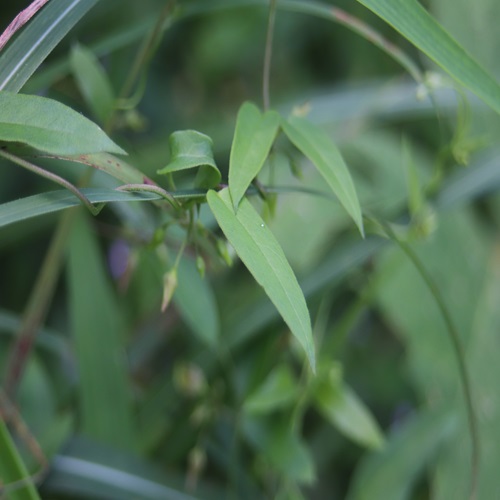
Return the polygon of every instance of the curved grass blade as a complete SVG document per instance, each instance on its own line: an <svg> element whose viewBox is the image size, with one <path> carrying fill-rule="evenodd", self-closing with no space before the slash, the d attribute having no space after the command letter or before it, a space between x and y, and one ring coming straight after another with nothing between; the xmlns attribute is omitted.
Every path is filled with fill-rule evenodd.
<svg viewBox="0 0 500 500"><path fill-rule="evenodd" d="M414 45L423 52L460 83L473 92L498 113L500 113L500 86L465 50L416 0L357 0L392 26Z"/></svg>
<svg viewBox="0 0 500 500"><path fill-rule="evenodd" d="M283 120L282 126L284 131L293 144L313 163L324 178L341 203L357 225L361 234L364 235L361 209L354 185L348 169L337 147L324 130L305 119L297 116L292 116L287 121Z"/></svg>
<svg viewBox="0 0 500 500"><path fill-rule="evenodd" d="M40 194L5 203L0 206L0 229L4 226L30 218L54 212L81 205L80 201L77 197L65 190L59 190ZM101 203L125 201L147 201L161 199L161 196L153 193L129 193L112 189L98 188L85 188L80 191L94 204Z"/></svg>
<svg viewBox="0 0 500 500"><path fill-rule="evenodd" d="M51 0L37 15L20 34L3 52L0 58L0 90L7 90L13 92L18 92L51 51L67 33L98 0Z"/></svg>
<svg viewBox="0 0 500 500"><path fill-rule="evenodd" d="M265 162L277 134L280 122L280 116L274 111L268 111L262 114L254 104L246 102L239 109L230 156L229 171L229 188L234 208L237 208L251 182L258 174Z"/></svg>
<svg viewBox="0 0 500 500"><path fill-rule="evenodd" d="M210 190L207 195L208 203L223 232L241 259L255 279L264 289L266 293L277 309L286 323L305 351L313 372L315 371L315 351L309 314L304 296L295 276L280 246L271 232L266 226L249 201L243 198L237 213L234 212L229 192L227 187L218 193Z"/></svg>
<svg viewBox="0 0 500 500"><path fill-rule="evenodd" d="M121 154L127 153L117 145L106 135L102 129L79 113L57 101L39 96L18 94L10 92L0 92L0 140L25 144L38 150L57 155L72 155L105 152Z"/></svg>

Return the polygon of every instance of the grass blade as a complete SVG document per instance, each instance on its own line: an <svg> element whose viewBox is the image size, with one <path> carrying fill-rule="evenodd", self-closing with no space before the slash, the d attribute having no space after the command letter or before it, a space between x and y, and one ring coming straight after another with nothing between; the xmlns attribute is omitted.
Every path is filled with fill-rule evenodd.
<svg viewBox="0 0 500 500"><path fill-rule="evenodd" d="M3 52L0 58L0 90L5 90L13 92L18 92L47 56L72 27L76 24L87 11L96 4L98 0L51 0L37 15L11 44Z"/></svg>
<svg viewBox="0 0 500 500"><path fill-rule="evenodd" d="M80 378L80 401L82 429L84 433L106 443L126 449L134 449L134 440L129 383L125 365L122 318L118 309L96 239L85 217L80 213L74 225L70 239L68 271L72 328Z"/></svg>
<svg viewBox="0 0 500 500"><path fill-rule="evenodd" d="M383 19L423 52L460 83L473 92L498 113L500 113L500 86L465 50L455 39L451 37L437 21L415 0L357 0Z"/></svg>

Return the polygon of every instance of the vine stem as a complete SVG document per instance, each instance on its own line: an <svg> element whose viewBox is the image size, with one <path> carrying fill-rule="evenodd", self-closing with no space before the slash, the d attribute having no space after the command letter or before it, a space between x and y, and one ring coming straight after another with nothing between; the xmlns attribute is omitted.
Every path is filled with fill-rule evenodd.
<svg viewBox="0 0 500 500"><path fill-rule="evenodd" d="M65 188L75 195L95 217L103 208L104 204L93 205L87 197L75 186L65 179L34 164L29 162L26 160L4 150L0 148L0 156L32 172L56 183Z"/></svg>
<svg viewBox="0 0 500 500"><path fill-rule="evenodd" d="M412 248L405 242L399 239L388 224L382 223L385 230L390 239L397 243L401 249L413 264L424 281L432 295L443 319L454 349L459 371L459 376L461 383L464 396L471 442L471 479L470 500L476 500L477 496L478 481L480 454L480 448L478 428L478 420L474 407L470 377L465 358L465 351L458 331L442 295L434 280Z"/></svg>
<svg viewBox="0 0 500 500"><path fill-rule="evenodd" d="M269 7L268 24L267 28L265 52L264 56L263 75L262 89L263 95L263 102L264 110L267 111L270 106L270 78L273 43L274 30L277 7L277 0L270 0Z"/></svg>

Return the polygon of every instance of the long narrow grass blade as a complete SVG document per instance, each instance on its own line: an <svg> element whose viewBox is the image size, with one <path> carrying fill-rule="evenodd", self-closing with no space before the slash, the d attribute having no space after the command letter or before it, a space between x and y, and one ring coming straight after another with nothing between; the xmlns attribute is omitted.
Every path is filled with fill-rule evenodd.
<svg viewBox="0 0 500 500"><path fill-rule="evenodd" d="M11 44L3 52L0 58L0 90L8 90L14 92L18 92L47 56L59 42L90 8L94 6L98 0L51 0L38 14Z"/></svg>

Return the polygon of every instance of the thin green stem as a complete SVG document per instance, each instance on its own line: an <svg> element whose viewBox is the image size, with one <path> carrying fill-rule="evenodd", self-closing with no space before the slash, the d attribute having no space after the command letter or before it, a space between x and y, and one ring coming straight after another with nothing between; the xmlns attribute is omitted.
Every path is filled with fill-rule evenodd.
<svg viewBox="0 0 500 500"><path fill-rule="evenodd" d="M268 110L270 106L270 79L271 65L273 46L273 39L277 5L277 0L269 0L269 10L267 30L265 52L264 56L263 77L262 91L263 93L263 102L264 110Z"/></svg>
<svg viewBox="0 0 500 500"><path fill-rule="evenodd" d="M0 156L1 156L16 164L61 186L73 193L86 207L95 217L102 209L104 205L100 204L95 207L86 196L75 186L65 179L34 164L29 162L26 160L4 150L0 148Z"/></svg>
<svg viewBox="0 0 500 500"><path fill-rule="evenodd" d="M178 201L175 199L174 195L168 192L160 187L155 185L145 184L126 184L115 189L119 191L134 192L151 192L160 195L164 199L170 203L172 207L178 210L182 208Z"/></svg>
<svg viewBox="0 0 500 500"><path fill-rule="evenodd" d="M399 239L388 224L383 223L386 233L401 249L411 261L426 284L433 297L443 319L454 349L459 371L459 376L461 383L465 401L472 450L471 455L471 486L470 499L473 500L477 498L477 489L479 468L480 448L478 430L478 420L474 407L470 377L465 359L465 352L461 340L460 335L454 323L451 315L440 291L433 279L417 255L407 243Z"/></svg>

